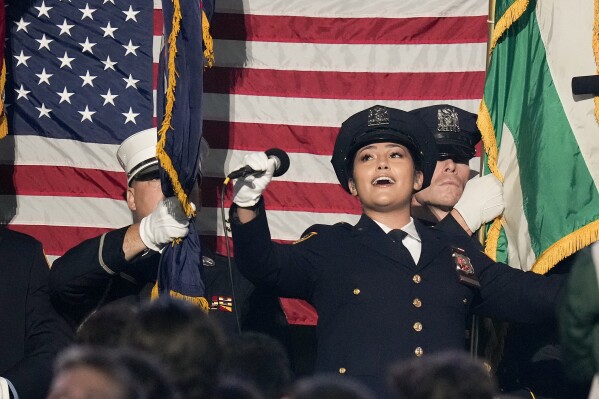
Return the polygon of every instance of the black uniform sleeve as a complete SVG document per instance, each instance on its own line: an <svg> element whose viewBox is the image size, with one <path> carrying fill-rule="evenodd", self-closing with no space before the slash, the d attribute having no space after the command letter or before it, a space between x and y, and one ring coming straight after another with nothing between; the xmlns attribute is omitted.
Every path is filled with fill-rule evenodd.
<svg viewBox="0 0 599 399"><path fill-rule="evenodd" d="M556 314L557 299L566 279L563 275L546 276L513 268L503 263L496 263L472 246L470 253L474 253L472 261L481 285L478 299L475 304L474 313L495 318L500 320L523 323L537 323L554 318Z"/></svg>
<svg viewBox="0 0 599 399"><path fill-rule="evenodd" d="M242 274L256 285L267 285L275 290L278 295L288 297L307 299L311 296L315 281L320 273L318 269L319 250L317 249L318 239L311 239L296 245L281 244L272 242L264 208L264 203L262 198L257 206L258 216L253 220L244 224L239 223L236 215L237 205L232 205L230 213L232 232L235 248L235 260Z"/></svg>
<svg viewBox="0 0 599 399"><path fill-rule="evenodd" d="M50 272L49 285L52 302L59 312L74 326L78 325L84 317L97 307L114 277L124 270L127 265L122 248L124 237L128 226L85 241L74 247L54 262Z"/></svg>
<svg viewBox="0 0 599 399"><path fill-rule="evenodd" d="M58 352L68 345L72 338L69 328L51 305L48 293L48 266L40 242L34 241L29 250L18 255L28 258L29 268L29 278L25 306L24 310L15 309L15 311L25 311L25 338L24 357L9 369L2 373L3 377L11 381L15 388L20 398L44 398L46 394L52 378L52 368L54 359Z"/></svg>

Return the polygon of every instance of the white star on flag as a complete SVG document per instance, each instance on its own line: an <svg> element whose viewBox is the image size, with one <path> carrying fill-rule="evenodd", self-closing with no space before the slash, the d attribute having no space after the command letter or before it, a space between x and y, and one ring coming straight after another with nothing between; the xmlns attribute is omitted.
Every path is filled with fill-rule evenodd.
<svg viewBox="0 0 599 399"><path fill-rule="evenodd" d="M66 86L65 86L62 92L57 92L60 98L59 104L65 101L71 104L70 99L70 97L75 93L69 92L68 93Z"/></svg>
<svg viewBox="0 0 599 399"><path fill-rule="evenodd" d="M83 120L88 120L93 123L92 116L92 115L96 113L96 111L90 111L87 105L86 106L84 111L77 111L82 115L81 122L85 121Z"/></svg>
<svg viewBox="0 0 599 399"><path fill-rule="evenodd" d="M88 71L87 69L86 74L87 75L79 76L83 81L81 88L82 87L89 85L93 87L93 80L98 76L94 76L90 75L89 70Z"/></svg>
<svg viewBox="0 0 599 399"><path fill-rule="evenodd" d="M136 120L134 119L140 114L138 113L133 113L131 106L128 113L122 113L122 115L124 115L126 117L125 124L129 122L134 122L132 123L136 124Z"/></svg>
<svg viewBox="0 0 599 399"><path fill-rule="evenodd" d="M42 103L41 107L35 107L40 113L38 117L38 119L44 116L49 118L50 117L49 113L52 112L52 109L46 108L44 103Z"/></svg>

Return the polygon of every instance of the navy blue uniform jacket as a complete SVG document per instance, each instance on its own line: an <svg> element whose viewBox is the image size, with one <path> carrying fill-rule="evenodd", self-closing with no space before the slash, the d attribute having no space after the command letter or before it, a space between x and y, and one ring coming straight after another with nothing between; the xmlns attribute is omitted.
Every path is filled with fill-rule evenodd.
<svg viewBox="0 0 599 399"><path fill-rule="evenodd" d="M355 226L344 224L311 226L304 238L293 245L272 243L262 200L256 218L242 225L236 218L236 206L230 208L237 266L254 283L266 283L276 288L280 295L305 299L315 307L319 316L317 329L318 347L316 370L351 374L367 382L377 381L381 384L389 365L395 361L443 350L464 350L466 317L470 312L511 321L534 322L553 316L555 302L562 280L524 272L494 262L478 250L467 235L450 234L415 221L422 243L421 257L417 265L409 258L402 256L397 244L372 220L364 215ZM473 288L458 282L455 263L452 258L452 247L460 247L470 259L481 287Z"/></svg>
<svg viewBox="0 0 599 399"><path fill-rule="evenodd" d="M52 307L48 293L48 265L44 256L41 243L29 236L2 228L0 232L0 375L11 381L21 399L45 399L51 381L53 361L58 352L69 344L71 337L68 327Z"/></svg>

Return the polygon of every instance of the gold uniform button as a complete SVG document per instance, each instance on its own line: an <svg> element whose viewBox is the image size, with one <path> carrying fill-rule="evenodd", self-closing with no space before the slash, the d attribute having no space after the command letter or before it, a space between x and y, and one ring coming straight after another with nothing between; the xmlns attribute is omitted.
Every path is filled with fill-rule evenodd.
<svg viewBox="0 0 599 399"><path fill-rule="evenodd" d="M361 292L359 288L355 288L353 291L354 296L355 295L359 295Z"/></svg>
<svg viewBox="0 0 599 399"><path fill-rule="evenodd" d="M421 281L421 276L417 274L413 276L413 282L417 284L419 284Z"/></svg>
<svg viewBox="0 0 599 399"><path fill-rule="evenodd" d="M345 374L347 370L345 369L347 368L342 367L340 368L339 369L339 373L341 374Z"/></svg>
<svg viewBox="0 0 599 399"><path fill-rule="evenodd" d="M422 331L423 326L422 323L418 322L416 322L415 324L414 322L413 329L418 332Z"/></svg>
<svg viewBox="0 0 599 399"><path fill-rule="evenodd" d="M423 349L421 347L417 347L414 352L417 357L419 357L423 355Z"/></svg>
<svg viewBox="0 0 599 399"><path fill-rule="evenodd" d="M419 298L414 298L413 301L413 306L417 308L420 308L422 306L422 302L421 301Z"/></svg>

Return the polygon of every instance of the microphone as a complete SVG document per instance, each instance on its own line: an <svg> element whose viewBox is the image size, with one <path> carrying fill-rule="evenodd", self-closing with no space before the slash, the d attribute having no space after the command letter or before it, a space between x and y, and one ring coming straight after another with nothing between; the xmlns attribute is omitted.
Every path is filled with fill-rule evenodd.
<svg viewBox="0 0 599 399"><path fill-rule="evenodd" d="M572 91L574 95L583 95L588 94L599 95L599 75L591 75L589 76L583 76L573 77L571 85L572 87Z"/></svg>
<svg viewBox="0 0 599 399"><path fill-rule="evenodd" d="M288 156L286 152L280 149L276 148L272 148L264 152L270 159L275 159L275 171L273 175L275 177L281 176L288 170L290 165L290 161ZM252 174L259 174L265 171L257 171L246 165L230 173L227 177L227 181L231 179L235 179L248 176Z"/></svg>

